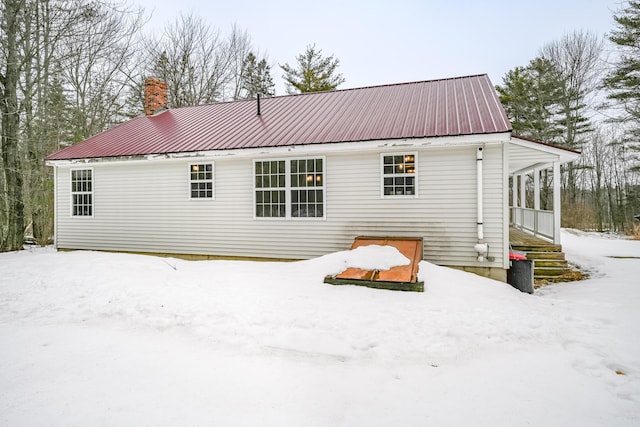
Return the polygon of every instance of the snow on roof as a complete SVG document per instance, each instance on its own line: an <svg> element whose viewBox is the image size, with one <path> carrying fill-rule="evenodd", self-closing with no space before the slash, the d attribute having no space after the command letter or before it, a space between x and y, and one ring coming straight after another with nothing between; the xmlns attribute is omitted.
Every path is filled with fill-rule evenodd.
<svg viewBox="0 0 640 427"><path fill-rule="evenodd" d="M256 99L170 109L154 116L138 117L52 155L46 160L60 160L251 148L379 140L500 133L512 131L510 123L487 74L455 78L274 97L261 99L261 115L257 114Z"/></svg>

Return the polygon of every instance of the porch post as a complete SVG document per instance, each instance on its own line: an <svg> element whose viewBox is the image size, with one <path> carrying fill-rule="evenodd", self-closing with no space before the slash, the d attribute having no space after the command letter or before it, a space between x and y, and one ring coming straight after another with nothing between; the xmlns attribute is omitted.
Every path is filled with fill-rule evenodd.
<svg viewBox="0 0 640 427"><path fill-rule="evenodd" d="M518 206L517 202L518 198L518 185L517 187L518 176L513 174L512 179L512 207L514 208Z"/></svg>
<svg viewBox="0 0 640 427"><path fill-rule="evenodd" d="M561 242L561 198L560 189L561 187L560 182L561 178L560 169L560 162L553 162L553 204L554 226L554 244L560 244Z"/></svg>
<svg viewBox="0 0 640 427"><path fill-rule="evenodd" d="M534 169L534 207L535 210L538 211L540 210L540 169Z"/></svg>
<svg viewBox="0 0 640 427"><path fill-rule="evenodd" d="M520 184L520 207L522 208L526 208L526 180L527 176L528 175L525 174L521 175Z"/></svg>

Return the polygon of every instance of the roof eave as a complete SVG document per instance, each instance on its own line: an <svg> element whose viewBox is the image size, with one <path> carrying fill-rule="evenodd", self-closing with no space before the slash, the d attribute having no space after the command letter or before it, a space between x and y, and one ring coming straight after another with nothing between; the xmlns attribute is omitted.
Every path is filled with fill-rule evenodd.
<svg viewBox="0 0 640 427"><path fill-rule="evenodd" d="M498 132L500 133L478 134L434 137L404 138L377 140L341 142L332 142L298 145L246 148L179 152L106 157L90 157L70 159L52 159L46 160L46 166L62 166L101 163L143 162L163 160L175 160L201 158L250 157L258 157L278 155L300 155L345 152L359 152L375 150L384 151L402 148L417 148L474 145L479 144L502 144L508 142L510 137L510 132Z"/></svg>

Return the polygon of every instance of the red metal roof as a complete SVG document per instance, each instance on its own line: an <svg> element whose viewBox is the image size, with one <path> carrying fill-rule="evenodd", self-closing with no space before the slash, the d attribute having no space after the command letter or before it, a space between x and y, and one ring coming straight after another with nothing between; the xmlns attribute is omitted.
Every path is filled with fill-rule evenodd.
<svg viewBox="0 0 640 427"><path fill-rule="evenodd" d="M379 140L499 133L511 131L511 125L487 75L478 75L465 77L266 98L261 98L261 115L257 115L256 99L171 109L154 116L136 118L52 155L46 160L57 160L186 152Z"/></svg>

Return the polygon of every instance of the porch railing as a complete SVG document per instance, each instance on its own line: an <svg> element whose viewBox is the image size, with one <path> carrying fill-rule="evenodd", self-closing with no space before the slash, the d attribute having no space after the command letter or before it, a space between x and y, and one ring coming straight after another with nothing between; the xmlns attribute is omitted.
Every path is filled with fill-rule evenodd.
<svg viewBox="0 0 640 427"><path fill-rule="evenodd" d="M535 235L544 237L554 241L554 215L553 211L542 210L538 210L527 208L515 207L511 207L511 221L513 225L520 228L531 232Z"/></svg>

